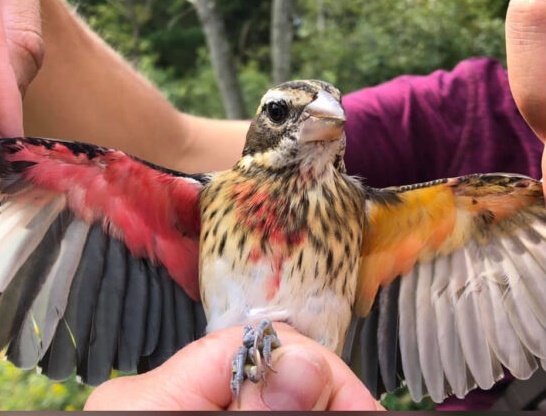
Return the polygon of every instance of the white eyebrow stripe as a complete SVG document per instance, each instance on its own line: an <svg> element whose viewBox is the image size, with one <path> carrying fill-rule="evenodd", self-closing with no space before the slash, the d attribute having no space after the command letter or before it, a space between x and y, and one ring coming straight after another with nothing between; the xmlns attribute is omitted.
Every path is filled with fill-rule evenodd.
<svg viewBox="0 0 546 416"><path fill-rule="evenodd" d="M277 90L269 90L264 96L262 100L262 105L273 101L279 101L283 100L288 102L289 101L290 101L289 97L285 92Z"/></svg>

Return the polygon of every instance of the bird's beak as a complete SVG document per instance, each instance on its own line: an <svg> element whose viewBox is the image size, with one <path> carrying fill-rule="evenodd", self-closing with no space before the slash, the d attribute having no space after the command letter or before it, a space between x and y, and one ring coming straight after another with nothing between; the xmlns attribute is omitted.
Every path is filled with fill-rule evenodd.
<svg viewBox="0 0 546 416"><path fill-rule="evenodd" d="M344 126L346 119L345 112L339 101L326 91L320 90L316 99L306 106L303 112L303 119L302 128L300 134L300 142L324 141L328 141L341 139L344 135Z"/></svg>

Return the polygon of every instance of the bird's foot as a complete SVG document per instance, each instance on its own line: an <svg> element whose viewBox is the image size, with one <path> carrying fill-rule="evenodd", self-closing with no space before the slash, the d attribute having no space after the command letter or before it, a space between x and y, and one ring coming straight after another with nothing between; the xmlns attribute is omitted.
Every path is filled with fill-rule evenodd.
<svg viewBox="0 0 546 416"><path fill-rule="evenodd" d="M272 322L268 319L264 319L255 327L245 326L243 330L243 341L241 346L232 361L232 366L231 389L235 399L239 400L240 391L245 378L255 383L261 380L265 382L266 373L267 369L274 371L271 365L271 354L273 350L281 346L281 344L273 327Z"/></svg>

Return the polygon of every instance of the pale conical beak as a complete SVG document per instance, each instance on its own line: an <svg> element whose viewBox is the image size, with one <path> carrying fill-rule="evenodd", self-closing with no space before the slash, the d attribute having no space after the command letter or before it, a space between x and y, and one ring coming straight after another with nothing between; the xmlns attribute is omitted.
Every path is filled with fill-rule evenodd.
<svg viewBox="0 0 546 416"><path fill-rule="evenodd" d="M344 134L344 126L346 119L345 112L339 101L329 93L322 89L315 100L306 106L302 115L303 119L302 127L300 133L300 141L304 142L337 140L343 138Z"/></svg>

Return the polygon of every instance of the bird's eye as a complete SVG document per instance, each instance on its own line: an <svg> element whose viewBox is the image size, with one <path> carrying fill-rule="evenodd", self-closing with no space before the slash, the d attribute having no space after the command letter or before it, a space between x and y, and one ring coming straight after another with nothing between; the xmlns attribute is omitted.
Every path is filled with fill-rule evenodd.
<svg viewBox="0 0 546 416"><path fill-rule="evenodd" d="M266 104L265 109L266 112L271 121L277 124L284 122L287 118L289 113L288 106L283 102L270 102Z"/></svg>

